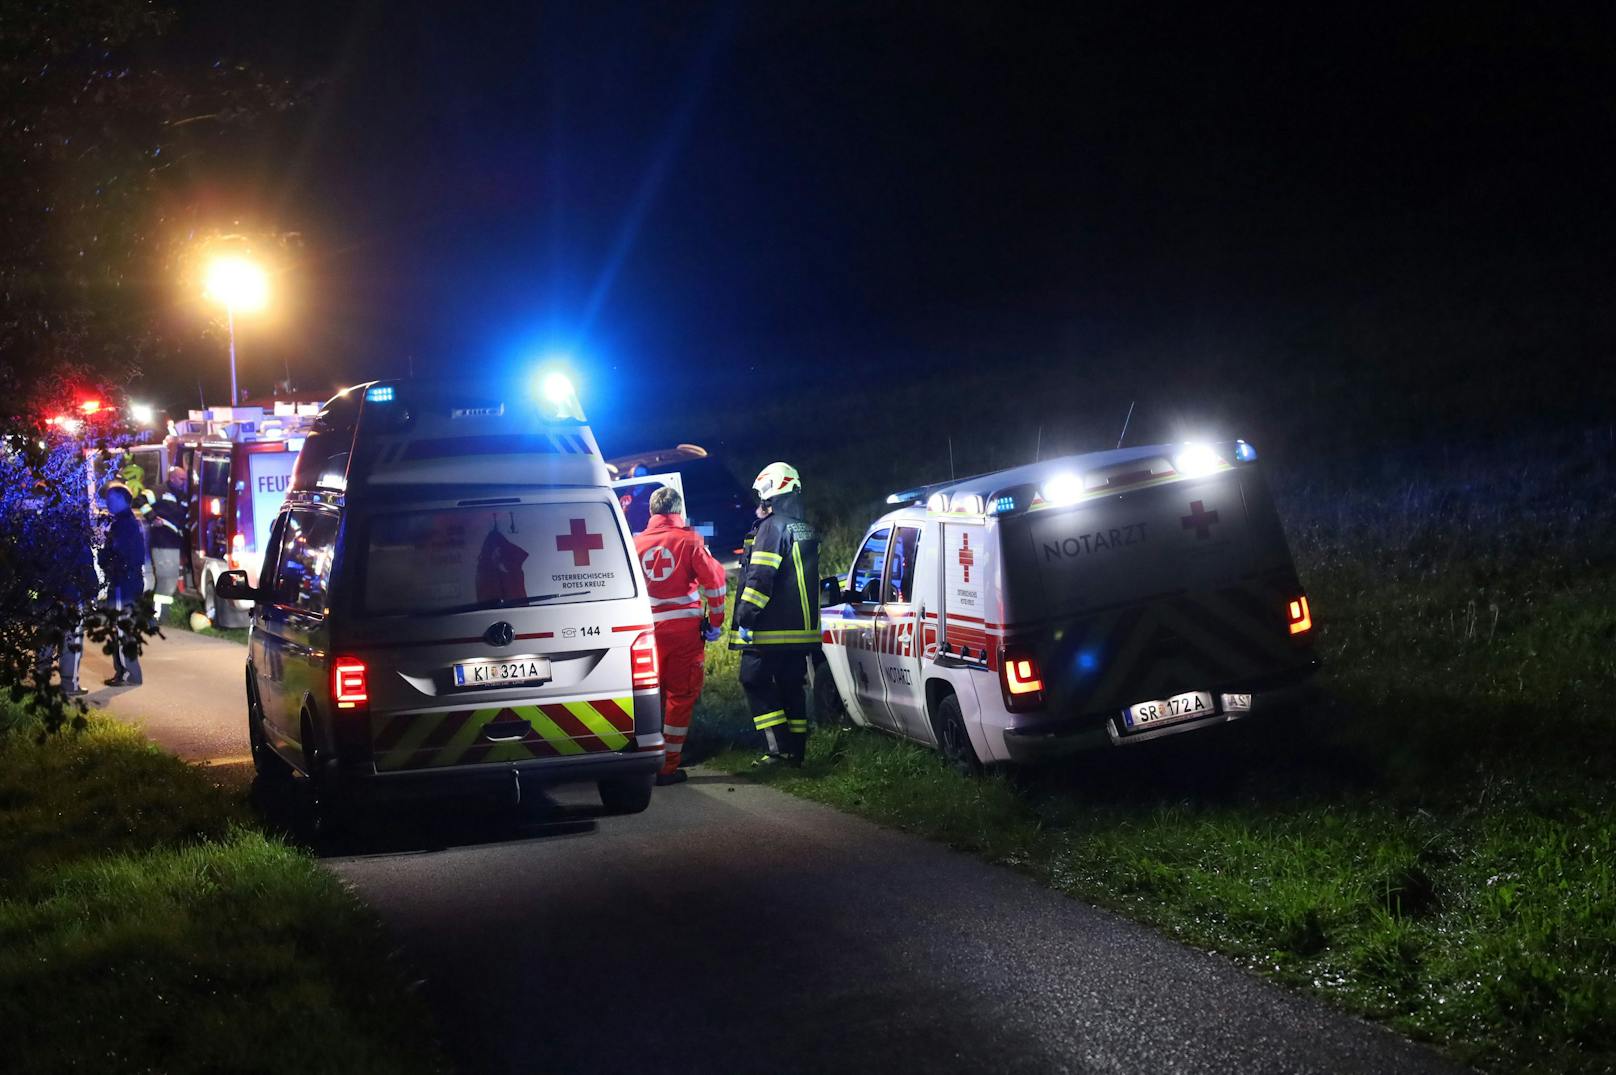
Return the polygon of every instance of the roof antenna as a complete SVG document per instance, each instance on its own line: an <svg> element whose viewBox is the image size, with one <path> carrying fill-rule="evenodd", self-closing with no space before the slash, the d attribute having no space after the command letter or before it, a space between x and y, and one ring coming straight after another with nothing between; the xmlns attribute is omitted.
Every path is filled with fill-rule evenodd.
<svg viewBox="0 0 1616 1075"><path fill-rule="evenodd" d="M1130 406L1120 435L1117 444L1118 450L1122 447L1135 405L1136 401L1130 401Z"/></svg>
<svg viewBox="0 0 1616 1075"><path fill-rule="evenodd" d="M955 470L953 453L952 448L952 439L950 435L947 439L950 468L950 481L955 481Z"/></svg>
<svg viewBox="0 0 1616 1075"><path fill-rule="evenodd" d="M1035 462L1039 461L1041 457L1041 447L1042 425L1040 424L1037 430L1037 435L1035 443Z"/></svg>

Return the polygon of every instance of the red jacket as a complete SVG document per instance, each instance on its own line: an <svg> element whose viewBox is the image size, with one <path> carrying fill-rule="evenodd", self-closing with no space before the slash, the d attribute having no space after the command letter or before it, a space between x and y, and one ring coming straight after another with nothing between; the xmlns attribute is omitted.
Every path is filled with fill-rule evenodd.
<svg viewBox="0 0 1616 1075"><path fill-rule="evenodd" d="M700 620L702 616L701 601L706 599L708 620L714 626L721 626L724 618L727 588L724 570L711 555L700 535L691 529L681 515L658 514L652 516L646 529L634 537L636 549L646 580L656 627L679 620Z"/></svg>

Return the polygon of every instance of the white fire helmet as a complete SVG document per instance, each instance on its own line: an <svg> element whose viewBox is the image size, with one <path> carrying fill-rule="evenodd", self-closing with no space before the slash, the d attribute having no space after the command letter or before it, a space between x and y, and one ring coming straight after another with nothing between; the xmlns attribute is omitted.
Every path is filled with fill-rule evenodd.
<svg viewBox="0 0 1616 1075"><path fill-rule="evenodd" d="M775 462L764 468L754 481L753 488L759 499L766 502L783 493L801 491L801 483L797 470L789 464L782 462Z"/></svg>

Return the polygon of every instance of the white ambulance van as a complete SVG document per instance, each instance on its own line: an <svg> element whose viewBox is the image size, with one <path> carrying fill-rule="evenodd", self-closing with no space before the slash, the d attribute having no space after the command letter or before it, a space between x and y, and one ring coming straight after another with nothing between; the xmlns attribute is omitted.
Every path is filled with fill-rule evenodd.
<svg viewBox="0 0 1616 1075"><path fill-rule="evenodd" d="M253 756L260 776L276 780L299 770L313 779L321 802L482 781L519 800L522 786L593 780L608 811L637 812L647 807L664 749L652 615L632 541L599 451L570 387L539 400L520 393L402 381L370 383L346 390L325 404L298 457L289 492L268 535L260 584L238 571L222 576L219 593L254 604L246 670L246 699Z"/></svg>
<svg viewBox="0 0 1616 1075"><path fill-rule="evenodd" d="M822 582L822 638L828 676L815 676L820 712L842 706L853 722L934 746L960 766L1050 760L1087 746L1130 745L1212 726L1296 702L1315 668L1311 612L1251 445L1158 445L1073 456L901 493L888 499L898 507L871 526L845 577Z"/></svg>

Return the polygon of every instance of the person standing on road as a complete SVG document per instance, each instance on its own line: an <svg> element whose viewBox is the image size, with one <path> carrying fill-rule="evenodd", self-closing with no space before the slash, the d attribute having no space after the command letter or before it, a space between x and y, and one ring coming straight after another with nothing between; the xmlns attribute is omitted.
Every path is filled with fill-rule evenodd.
<svg viewBox="0 0 1616 1075"><path fill-rule="evenodd" d="M757 730L764 733L767 751L755 764L803 764L809 727L805 697L806 659L821 644L818 602L818 536L803 516L800 479L796 469L781 461L766 466L753 483L754 493L771 511L759 524L741 569L735 619L738 639L732 644L743 651L739 677Z"/></svg>
<svg viewBox="0 0 1616 1075"><path fill-rule="evenodd" d="M650 519L645 529L635 536L636 552L647 580L664 701L665 760L656 784L665 786L685 781L686 773L679 768L693 710L704 683L704 643L719 639L727 595L725 572L684 519L682 497L674 488L658 487L649 499Z"/></svg>
<svg viewBox="0 0 1616 1075"><path fill-rule="evenodd" d="M128 622L138 614L140 598L144 591L143 569L147 559L146 541L143 530L132 511L133 499L127 486L120 482L111 482L101 492L112 517L105 543L100 552L100 565L108 587L107 607L115 622L112 657L115 675L104 682L109 686L139 686L143 680L137 652L140 632Z"/></svg>
<svg viewBox="0 0 1616 1075"><path fill-rule="evenodd" d="M182 467L170 467L164 488L153 510L150 526L151 557L155 576L155 592L159 597L172 598L180 576L188 506L185 485L185 472Z"/></svg>

